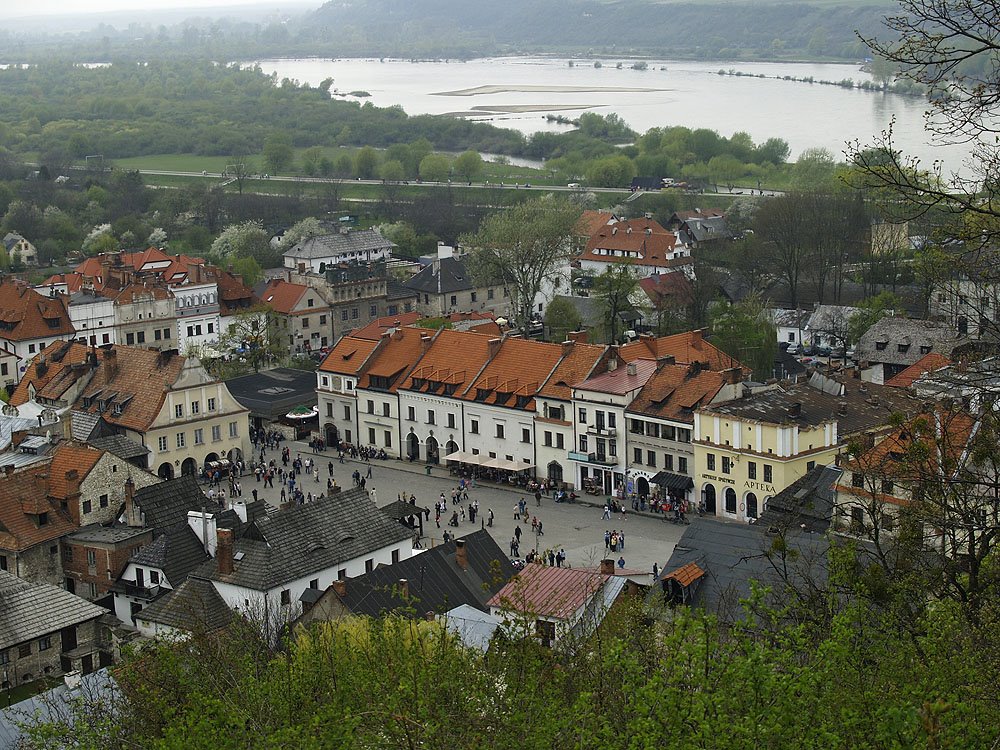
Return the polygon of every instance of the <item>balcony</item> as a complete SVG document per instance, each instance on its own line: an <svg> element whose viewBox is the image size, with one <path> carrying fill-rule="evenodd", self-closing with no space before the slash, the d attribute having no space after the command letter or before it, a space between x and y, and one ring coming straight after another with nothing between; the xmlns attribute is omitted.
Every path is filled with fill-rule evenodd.
<svg viewBox="0 0 1000 750"><path fill-rule="evenodd" d="M616 428L609 428L601 426L591 425L587 425L587 433L591 435L596 435L602 437L614 438L617 436L617 432Z"/></svg>
<svg viewBox="0 0 1000 750"><path fill-rule="evenodd" d="M155 599L160 593L160 588L158 585L149 587L139 585L134 582L124 581L124 592L126 596L149 600Z"/></svg>
<svg viewBox="0 0 1000 750"><path fill-rule="evenodd" d="M618 462L618 456L614 454L594 453L596 452L585 453L574 451L570 451L567 455L568 460L605 466L615 466Z"/></svg>

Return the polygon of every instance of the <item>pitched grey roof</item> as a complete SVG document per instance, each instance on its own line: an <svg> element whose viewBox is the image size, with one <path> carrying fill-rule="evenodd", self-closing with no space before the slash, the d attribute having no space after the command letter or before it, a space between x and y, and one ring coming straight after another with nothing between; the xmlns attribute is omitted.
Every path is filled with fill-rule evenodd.
<svg viewBox="0 0 1000 750"><path fill-rule="evenodd" d="M839 336L847 336L850 318L860 309L856 307L841 305L817 305L808 318L806 325L807 330L823 333L832 334Z"/></svg>
<svg viewBox="0 0 1000 750"><path fill-rule="evenodd" d="M149 448L137 442L131 440L121 435L111 435L109 436L94 438L89 441L93 447L109 452L127 461L136 458L144 457L150 453Z"/></svg>
<svg viewBox="0 0 1000 750"><path fill-rule="evenodd" d="M960 342L955 330L945 323L896 317L884 317L873 325L861 338L856 348L856 359L867 362L909 366L931 351L950 356L953 350ZM884 348L880 350L877 345L885 343ZM906 350L900 351L901 345Z"/></svg>
<svg viewBox="0 0 1000 750"><path fill-rule="evenodd" d="M706 216L689 218L685 221L684 225L688 233L694 241L700 242L723 239L731 237L725 216Z"/></svg>
<svg viewBox="0 0 1000 750"><path fill-rule="evenodd" d="M445 620L446 627L458 637L466 647L475 648L485 652L488 648L494 633L501 622L501 618L470 606L463 604L447 612Z"/></svg>
<svg viewBox="0 0 1000 750"><path fill-rule="evenodd" d="M780 529L799 528L816 533L825 533L831 524L836 493L834 487L842 472L835 466L816 466L769 500L766 509L758 521L759 525L765 528L775 527Z"/></svg>
<svg viewBox="0 0 1000 750"><path fill-rule="evenodd" d="M412 291L429 294L445 294L477 288L463 261L457 258L451 257L437 260L426 266L414 276L404 282L403 286Z"/></svg>
<svg viewBox="0 0 1000 750"><path fill-rule="evenodd" d="M456 541L452 540L389 566L379 566L371 572L348 580L346 596L340 598L352 613L377 617L389 611L408 609L421 615L429 611L441 614L463 603L482 611L489 611L487 602L517 573L508 557L486 530L480 530L464 537L468 565L464 570L455 560ZM406 600L397 594L400 579L407 579L410 599Z"/></svg>
<svg viewBox="0 0 1000 750"><path fill-rule="evenodd" d="M196 631L212 631L225 627L232 619L233 613L218 593L212 583L206 580L197 578L188 578L179 587L153 602L137 615L138 619L175 628L189 632Z"/></svg>
<svg viewBox="0 0 1000 750"><path fill-rule="evenodd" d="M170 586L176 589L185 581L190 573L209 558L197 536L189 525L185 522L173 526L157 536L152 543L139 548L131 557L130 562L157 568L163 571Z"/></svg>
<svg viewBox="0 0 1000 750"><path fill-rule="evenodd" d="M87 442L101 418L99 414L95 414L79 411L73 411L71 414L71 436L75 441Z"/></svg>
<svg viewBox="0 0 1000 750"><path fill-rule="evenodd" d="M214 511L218 510L218 505L207 498L193 476L185 475L180 477L141 488L135 492L135 501L142 512L145 526L157 530L164 530L186 522L188 511L205 509Z"/></svg>
<svg viewBox="0 0 1000 750"><path fill-rule="evenodd" d="M345 233L338 232L309 238L298 243L283 254L287 257L313 259L333 258L350 253L377 254L389 251L396 246L380 234L376 229L367 230L351 230Z"/></svg>
<svg viewBox="0 0 1000 750"><path fill-rule="evenodd" d="M47 584L30 583L4 571L0 571L0 650L58 631L63 628L101 617L105 610L59 587Z"/></svg>
<svg viewBox="0 0 1000 750"><path fill-rule="evenodd" d="M355 488L336 495L275 512L255 519L243 536L235 541L234 554L243 553L242 559L234 560L234 572L230 575L220 575L216 560L206 562L197 572L197 576L265 592L298 578L336 566L349 560L370 555L381 549L410 539L413 532L382 513L371 500L364 489Z"/></svg>

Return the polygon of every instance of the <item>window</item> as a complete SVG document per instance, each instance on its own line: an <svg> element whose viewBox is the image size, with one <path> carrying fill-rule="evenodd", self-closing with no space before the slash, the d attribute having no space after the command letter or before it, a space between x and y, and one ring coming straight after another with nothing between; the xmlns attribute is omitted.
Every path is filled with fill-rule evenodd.
<svg viewBox="0 0 1000 750"><path fill-rule="evenodd" d="M373 400L367 400L367 411L370 415L375 413L375 405Z"/></svg>
<svg viewBox="0 0 1000 750"><path fill-rule="evenodd" d="M862 473L856 472L852 472L851 479L851 483L853 487L862 488L864 487L864 477Z"/></svg>
<svg viewBox="0 0 1000 750"><path fill-rule="evenodd" d="M157 443L158 451L162 452L167 450L167 437L163 436L159 436Z"/></svg>
<svg viewBox="0 0 1000 750"><path fill-rule="evenodd" d="M495 437L502 440L505 436L505 428L504 424L500 423L495 423Z"/></svg>
<svg viewBox="0 0 1000 750"><path fill-rule="evenodd" d="M647 465L654 468L656 467L656 456L655 452L650 450L651 451L647 451Z"/></svg>
<svg viewBox="0 0 1000 750"><path fill-rule="evenodd" d="M92 501L88 500L84 500L82 504L82 510L84 514L88 514L92 512Z"/></svg>
<svg viewBox="0 0 1000 750"><path fill-rule="evenodd" d="M607 426L612 429L616 428L616 416L613 412L608 412L607 417Z"/></svg>
<svg viewBox="0 0 1000 750"><path fill-rule="evenodd" d="M334 414L333 413L333 404L328 402L327 404L326 402L326 416L330 418L333 418Z"/></svg>
<svg viewBox="0 0 1000 750"><path fill-rule="evenodd" d="M634 453L633 459L634 463L639 464L637 465L642 465L643 451L641 448L633 448L633 455Z"/></svg>
<svg viewBox="0 0 1000 750"><path fill-rule="evenodd" d="M214 323L208 323L207 326L207 332L210 334L214 333Z"/></svg>
<svg viewBox="0 0 1000 750"><path fill-rule="evenodd" d="M450 298L450 305L453 307L457 305L457 296L455 295L451 295Z"/></svg>
<svg viewBox="0 0 1000 750"><path fill-rule="evenodd" d="M139 345L145 343L145 332L141 331L136 334L136 341Z"/></svg>
<svg viewBox="0 0 1000 750"><path fill-rule="evenodd" d="M879 341L877 342L876 343L876 350L880 351L884 351L886 349L888 341Z"/></svg>
<svg viewBox="0 0 1000 750"><path fill-rule="evenodd" d="M813 461L808 461L807 464L807 470L811 470L815 468L816 463L813 459Z"/></svg>
<svg viewBox="0 0 1000 750"><path fill-rule="evenodd" d="M489 300L493 300L494 298L494 290L491 288L487 290L487 299Z"/></svg>
<svg viewBox="0 0 1000 750"><path fill-rule="evenodd" d="M881 483L882 491L883 493L890 494L894 491L894 483L890 480L883 479Z"/></svg>
<svg viewBox="0 0 1000 750"><path fill-rule="evenodd" d="M709 471L714 471L716 467L715 455L710 453L706 457L706 466Z"/></svg>
<svg viewBox="0 0 1000 750"><path fill-rule="evenodd" d="M673 471L674 467L674 458L672 454L664 454L664 469L668 471Z"/></svg>
<svg viewBox="0 0 1000 750"><path fill-rule="evenodd" d="M677 439L679 442L690 443L691 441L691 430L682 428L678 428L676 432L677 432Z"/></svg>
<svg viewBox="0 0 1000 750"><path fill-rule="evenodd" d="M158 571L150 570L150 583L153 585L159 585L160 581L160 575Z"/></svg>
<svg viewBox="0 0 1000 750"><path fill-rule="evenodd" d="M377 306L375 305L371 305L370 308L369 312L369 316L373 318L378 316L377 315Z"/></svg>
<svg viewBox="0 0 1000 750"><path fill-rule="evenodd" d="M203 431L202 427L194 430L194 445L200 445L204 443Z"/></svg>
<svg viewBox="0 0 1000 750"><path fill-rule="evenodd" d="M183 418L183 405L178 403L175 407L175 418Z"/></svg>
<svg viewBox="0 0 1000 750"><path fill-rule="evenodd" d="M581 453L588 453L588 436L582 434L579 439L579 448Z"/></svg>
<svg viewBox="0 0 1000 750"><path fill-rule="evenodd" d="M555 438L556 436L556 446L559 450L564 448L564 435L560 433L556 433Z"/></svg>
<svg viewBox="0 0 1000 750"><path fill-rule="evenodd" d="M187 336L189 337L193 337L194 335L194 328L192 325L188 325L187 328Z"/></svg>
<svg viewBox="0 0 1000 750"><path fill-rule="evenodd" d="M157 328L154 332L154 340L158 341L161 340L161 330Z"/></svg>
<svg viewBox="0 0 1000 750"><path fill-rule="evenodd" d="M771 483L773 480L773 473L772 466L765 464L763 468L763 478L765 483Z"/></svg>
<svg viewBox="0 0 1000 750"><path fill-rule="evenodd" d="M389 430L384 430L384 444L386 448L390 448L392 445L392 432Z"/></svg>
<svg viewBox="0 0 1000 750"><path fill-rule="evenodd" d="M374 559L369 559L365 561L365 569L366 573L371 573L374 568Z"/></svg>
<svg viewBox="0 0 1000 750"><path fill-rule="evenodd" d="M725 510L727 513L734 514L737 512L737 497L735 491L731 488L727 488L725 491Z"/></svg>
<svg viewBox="0 0 1000 750"><path fill-rule="evenodd" d="M229 423L229 434L230 438L234 438L238 437L238 422L234 421Z"/></svg>
<svg viewBox="0 0 1000 750"><path fill-rule="evenodd" d="M578 414L578 421L581 423L587 423L587 413L585 408L580 408Z"/></svg>
<svg viewBox="0 0 1000 750"><path fill-rule="evenodd" d="M435 410L427 409L427 424L434 425L436 422Z"/></svg>
<svg viewBox="0 0 1000 750"><path fill-rule="evenodd" d="M39 651L43 651L51 649L51 636L44 636L38 640L38 645Z"/></svg>
<svg viewBox="0 0 1000 750"><path fill-rule="evenodd" d="M319 579L312 579L309 583L309 588L314 589L319 589Z"/></svg>
<svg viewBox="0 0 1000 750"><path fill-rule="evenodd" d="M87 549L86 553L88 566L96 566L96 551L93 549Z"/></svg>
<svg viewBox="0 0 1000 750"><path fill-rule="evenodd" d="M358 319L359 317L359 309L355 307L356 308L352 308L351 313L351 318L354 319Z"/></svg>
<svg viewBox="0 0 1000 750"><path fill-rule="evenodd" d="M301 320L301 328L304 329L308 329L309 327L310 321L308 317L303 317Z"/></svg>
<svg viewBox="0 0 1000 750"><path fill-rule="evenodd" d="M280 601L281 605L290 605L291 601L290 591L286 589L280 592Z"/></svg>
<svg viewBox="0 0 1000 750"><path fill-rule="evenodd" d="M322 326L326 325L327 321L327 316L325 315L321 315L319 319L319 325Z"/></svg>
<svg viewBox="0 0 1000 750"><path fill-rule="evenodd" d="M314 306L314 299L312 298L307 298L307 307L311 307L310 308Z"/></svg>
<svg viewBox="0 0 1000 750"><path fill-rule="evenodd" d="M479 434L479 421L473 418L470 422L470 434Z"/></svg>
<svg viewBox="0 0 1000 750"><path fill-rule="evenodd" d="M6 555L0 555L0 570L8 571L8 559Z"/></svg>
<svg viewBox="0 0 1000 750"><path fill-rule="evenodd" d="M213 442L221 441L221 427L218 425L216 425L211 428Z"/></svg>
<svg viewBox="0 0 1000 750"><path fill-rule="evenodd" d="M531 443L530 434L530 428L522 428L522 432L521 443Z"/></svg>
<svg viewBox="0 0 1000 750"><path fill-rule="evenodd" d="M126 333L126 345L134 345L135 341L135 337L133 333ZM29 352L33 351L33 345L29 345Z"/></svg>
<svg viewBox="0 0 1000 750"><path fill-rule="evenodd" d="M109 503L109 496L106 494L101 494L99 500L99 504L101 508L107 508ZM117 469L117 465L112 468Z"/></svg>
<svg viewBox="0 0 1000 750"><path fill-rule="evenodd" d="M347 321L348 319L348 311L346 308L341 311L341 317L342 321Z"/></svg>
<svg viewBox="0 0 1000 750"><path fill-rule="evenodd" d="M399 550L392 550L391 555L391 559L393 564L400 562L400 554Z"/></svg>
<svg viewBox="0 0 1000 750"><path fill-rule="evenodd" d="M0 665L5 665L9 664L9 652L5 649L0 652Z"/></svg>
<svg viewBox="0 0 1000 750"><path fill-rule="evenodd" d="M200 413L200 402L194 400L191 404L191 414L195 415Z"/></svg>
<svg viewBox="0 0 1000 750"><path fill-rule="evenodd" d="M608 452L611 457L617 456L617 441L612 439L608 441Z"/></svg>
<svg viewBox="0 0 1000 750"><path fill-rule="evenodd" d="M344 410L344 418L347 422L351 420L351 410L350 405L345 404L343 408Z"/></svg>
<svg viewBox="0 0 1000 750"><path fill-rule="evenodd" d="M382 404L382 415L386 417L390 417L390 405L387 401Z"/></svg>
<svg viewBox="0 0 1000 750"><path fill-rule="evenodd" d="M185 433L180 432L176 434L176 448L185 448Z"/></svg>
<svg viewBox="0 0 1000 750"><path fill-rule="evenodd" d="M368 432L369 436L369 444L374 445L376 441L375 432L375 428L369 428Z"/></svg>
<svg viewBox="0 0 1000 750"><path fill-rule="evenodd" d="M207 408L209 412L214 412L216 409L216 398L209 398L207 404Z"/></svg>
<svg viewBox="0 0 1000 750"><path fill-rule="evenodd" d="M543 444L546 446L552 446L552 431L545 431L543 437Z"/></svg>
<svg viewBox="0 0 1000 750"><path fill-rule="evenodd" d="M408 421L415 421L415 407L411 406L408 406L407 411L407 417Z"/></svg>
<svg viewBox="0 0 1000 750"><path fill-rule="evenodd" d="M751 461L747 463L748 478L754 481L757 477L757 467L756 463Z"/></svg>
<svg viewBox="0 0 1000 750"><path fill-rule="evenodd" d="M18 651L19 658L29 657L32 653L31 646L30 642L28 643L20 644Z"/></svg>
<svg viewBox="0 0 1000 750"><path fill-rule="evenodd" d="M476 292L472 292L471 295L471 302L475 303L477 300L477 294Z"/></svg>

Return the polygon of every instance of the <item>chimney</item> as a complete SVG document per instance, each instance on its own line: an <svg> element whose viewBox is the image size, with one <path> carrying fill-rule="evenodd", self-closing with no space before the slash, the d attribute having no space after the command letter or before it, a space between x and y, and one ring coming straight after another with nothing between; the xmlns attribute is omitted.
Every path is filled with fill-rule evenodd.
<svg viewBox="0 0 1000 750"><path fill-rule="evenodd" d="M218 536L215 516L211 512L204 509L200 511L194 510L187 512L187 523L201 543L207 554L214 557L217 553L217 544Z"/></svg>
<svg viewBox="0 0 1000 750"><path fill-rule="evenodd" d="M794 402L788 409L788 415L793 418L798 418L801 414L801 402Z"/></svg>
<svg viewBox="0 0 1000 750"><path fill-rule="evenodd" d="M48 367L45 358L44 354L41 355L40 354L36 363L36 374L38 377L42 377L46 374Z"/></svg>
<svg viewBox="0 0 1000 750"><path fill-rule="evenodd" d="M562 342L562 353L564 356L569 355L573 350L576 343L572 340L569 340Z"/></svg>
<svg viewBox="0 0 1000 750"><path fill-rule="evenodd" d="M422 352L426 352L430 348L432 341L432 337L425 334L421 336L421 342Z"/></svg>
<svg viewBox="0 0 1000 750"><path fill-rule="evenodd" d="M584 330L580 330L576 331L567 332L567 339L575 343L580 343L584 344L588 343L588 333Z"/></svg>
<svg viewBox="0 0 1000 750"><path fill-rule="evenodd" d="M408 580L404 578L400 578L398 582L398 586L401 598L405 599L409 599L409 593Z"/></svg>
<svg viewBox="0 0 1000 750"><path fill-rule="evenodd" d="M332 582L332 587L336 594L340 597L346 597L347 591L346 580L338 579Z"/></svg>
<svg viewBox="0 0 1000 750"><path fill-rule="evenodd" d="M15 468L15 464L8 464L3 467L4 476L11 476L14 472Z"/></svg>
<svg viewBox="0 0 1000 750"><path fill-rule="evenodd" d="M738 367L734 367L722 371L723 381L725 384L734 385L739 384L742 380L742 370Z"/></svg>
<svg viewBox="0 0 1000 750"><path fill-rule="evenodd" d="M430 622L434 622L436 618L435 613L429 609L424 615L424 620Z"/></svg>
<svg viewBox="0 0 1000 750"><path fill-rule="evenodd" d="M837 415L842 417L847 415L847 406L846 402L840 402L837 411Z"/></svg>
<svg viewBox="0 0 1000 750"><path fill-rule="evenodd" d="M457 539L456 544L455 557L457 565L464 570L468 570L468 560L467 556L466 543L464 539Z"/></svg>
<svg viewBox="0 0 1000 750"><path fill-rule="evenodd" d="M628 376L637 376L637 367L635 362L627 363L626 370Z"/></svg>
<svg viewBox="0 0 1000 750"><path fill-rule="evenodd" d="M135 487L133 480L130 476L124 483L125 511L125 523L130 527L142 527L141 515L136 506L134 501Z"/></svg>
<svg viewBox="0 0 1000 750"><path fill-rule="evenodd" d="M247 504L240 496L232 499L231 507L244 524L247 522L248 518Z"/></svg>
<svg viewBox="0 0 1000 750"><path fill-rule="evenodd" d="M602 559L600 563L600 573L603 575L615 575L615 564L614 560L610 559Z"/></svg>
<svg viewBox="0 0 1000 750"><path fill-rule="evenodd" d="M219 574L224 575L231 575L234 571L234 565L233 550L234 546L233 535L233 531L229 529L217 529L217 569Z"/></svg>
<svg viewBox="0 0 1000 750"><path fill-rule="evenodd" d="M697 346L701 344L702 340L703 333L702 329L695 329L690 332L689 337L689 342L691 346Z"/></svg>
<svg viewBox="0 0 1000 750"><path fill-rule="evenodd" d="M502 342L501 338L493 338L488 340L488 355L490 359L494 358L498 353L500 349Z"/></svg>

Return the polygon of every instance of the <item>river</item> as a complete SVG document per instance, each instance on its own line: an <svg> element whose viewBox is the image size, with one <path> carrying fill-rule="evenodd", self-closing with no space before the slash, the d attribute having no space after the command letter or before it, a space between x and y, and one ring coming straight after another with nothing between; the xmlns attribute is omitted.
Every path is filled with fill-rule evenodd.
<svg viewBox="0 0 1000 750"><path fill-rule="evenodd" d="M571 68L566 58L511 57L480 59L464 62L417 62L371 59L270 59L257 62L265 72L315 85L332 76L337 92L367 91L372 96L361 99L379 106L399 105L409 114L457 114L527 133L568 127L545 119L547 113L573 118L582 112L616 113L640 134L652 127L675 125L713 129L726 136L746 130L757 143L774 136L789 142L793 160L806 148L823 147L842 157L847 143L856 139L867 144L895 118L894 134L898 147L927 164L941 158L948 169L960 169L969 149L964 146L933 146L922 125L926 103L922 98L775 79L774 76L812 77L817 80L871 80L856 64L647 61L648 70L631 70L632 59L602 60L602 67L595 68L592 60L576 60ZM717 75L720 69L769 76L765 78Z"/></svg>

